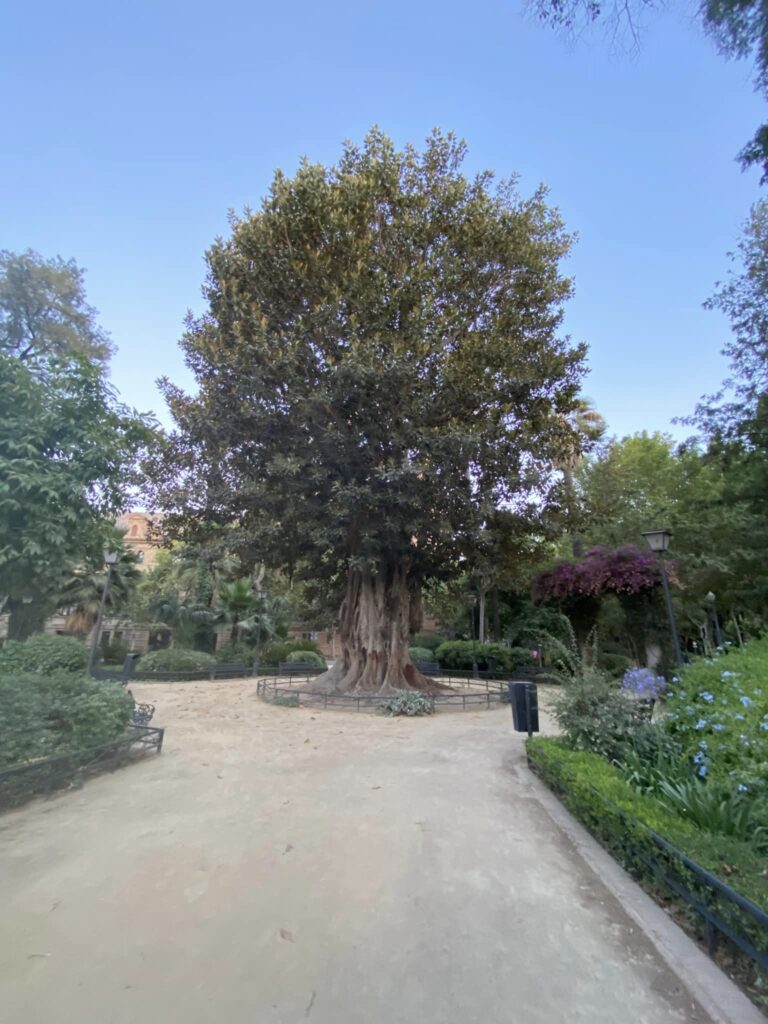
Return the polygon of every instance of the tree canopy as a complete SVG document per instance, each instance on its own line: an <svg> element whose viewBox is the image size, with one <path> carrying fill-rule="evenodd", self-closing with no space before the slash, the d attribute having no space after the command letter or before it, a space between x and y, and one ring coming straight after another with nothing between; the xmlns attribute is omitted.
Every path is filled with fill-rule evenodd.
<svg viewBox="0 0 768 1024"><path fill-rule="evenodd" d="M556 211L546 205L544 188L522 199L513 180L496 183L488 171L468 180L460 170L466 150L454 137L434 132L421 153L409 146L399 152L385 135L374 129L360 147L348 143L334 168L303 162L293 179L278 171L260 211L232 218L230 237L217 241L208 252L207 313L189 321L182 345L200 391L192 398L166 380L162 386L178 427L154 470L156 503L165 510L164 529L189 538L198 526L229 523L232 543L286 569L302 563L317 575L349 574L341 628L343 655L334 685L377 689L420 684L407 658L407 631L416 616L421 582L458 557L468 558L485 521L503 502L523 510L545 491L553 460L571 431L566 418L575 405L585 351L558 334L571 283L558 270L571 242Z"/></svg>
<svg viewBox="0 0 768 1024"><path fill-rule="evenodd" d="M84 271L73 261L60 258L46 259L31 250L21 253L0 251L0 354L15 357L24 362L34 363L53 357L65 357L76 353L98 364L105 364L113 349L107 333L97 324L97 311L86 302L84 286Z"/></svg>

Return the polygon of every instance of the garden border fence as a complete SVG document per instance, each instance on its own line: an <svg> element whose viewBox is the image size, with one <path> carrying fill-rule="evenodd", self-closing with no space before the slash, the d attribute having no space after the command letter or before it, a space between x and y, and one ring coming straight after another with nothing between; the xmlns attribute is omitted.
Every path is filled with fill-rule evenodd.
<svg viewBox="0 0 768 1024"><path fill-rule="evenodd" d="M85 777L105 771L111 771L152 753L161 753L165 729L157 727L133 724L128 726L123 734L111 742L84 750L40 759L0 770L0 811L16 807L35 796L48 794L81 782Z"/></svg>
<svg viewBox="0 0 768 1024"><path fill-rule="evenodd" d="M311 676L307 674L292 674L286 678L262 677L257 680L257 695L265 701L284 706L307 705L348 709L359 711L380 708L390 700L391 695L369 694L345 694L317 692L301 688L301 682L309 682ZM484 707L489 708L508 701L508 681L499 680L496 687L493 680L473 680L470 675L468 691L463 692L439 691L428 696L434 701L435 709L446 708L462 709Z"/></svg>
<svg viewBox="0 0 768 1024"><path fill-rule="evenodd" d="M562 800L565 805L638 881L647 881L652 889L673 894L701 919L704 926L707 951L714 959L723 936L763 970L768 970L768 913L694 861L662 836L611 801L588 783L592 803L587 803L568 783L567 777L550 772L528 752L528 765ZM596 807L604 809L604 814L597 813Z"/></svg>

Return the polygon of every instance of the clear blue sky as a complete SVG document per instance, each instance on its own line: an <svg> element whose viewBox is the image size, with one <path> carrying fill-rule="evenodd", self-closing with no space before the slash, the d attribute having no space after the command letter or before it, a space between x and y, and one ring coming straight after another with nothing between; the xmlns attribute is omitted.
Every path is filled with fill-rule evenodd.
<svg viewBox="0 0 768 1024"><path fill-rule="evenodd" d="M488 166L503 176L517 170L526 193L542 180L579 241L568 266L578 288L567 314L567 331L589 344L591 373L584 387L616 433L668 428L672 417L689 411L700 394L716 387L725 369L719 352L728 330L718 314L703 312L701 304L724 273L742 221L759 193L756 173L742 174L733 158L764 116L763 103L752 94L750 66L724 61L682 7L650 18L639 55L616 54L600 30L573 44L525 14L521 0L397 0L375 5L358 0L272 4L236 2L45 3L7 4L0 18L0 85L4 99L0 175L0 247L72 256L87 269L87 292L118 347L112 377L126 401L164 416L154 381L161 374L188 383L177 344L186 308L200 309L204 251L216 235L225 232L227 209L259 204L276 166L291 172L300 156L333 163L345 137L358 140L374 122L400 142L420 142L433 126L454 130L470 144L469 171Z"/></svg>

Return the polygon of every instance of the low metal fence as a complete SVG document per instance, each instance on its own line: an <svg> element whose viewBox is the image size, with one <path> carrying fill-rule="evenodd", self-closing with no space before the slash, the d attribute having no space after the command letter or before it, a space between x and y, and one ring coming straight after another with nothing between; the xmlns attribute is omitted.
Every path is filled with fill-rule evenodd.
<svg viewBox="0 0 768 1024"><path fill-rule="evenodd" d="M534 758L529 757L529 766L559 795L566 806L636 879L646 885L654 895L679 900L684 908L702 924L707 952L715 958L722 938L764 972L768 969L768 914L763 909L697 863L662 836L608 799L590 784L585 787L590 796L587 800L559 774L550 772Z"/></svg>
<svg viewBox="0 0 768 1024"><path fill-rule="evenodd" d="M359 711L379 708L387 703L391 695L356 693L349 694L317 691L301 686L310 682L311 675L296 675L286 678L262 677L257 680L257 694L266 701L284 706L310 705L354 710ZM508 702L507 682L487 680L470 681L468 686L461 691L439 690L429 695L436 708L460 710L487 708Z"/></svg>
<svg viewBox="0 0 768 1024"><path fill-rule="evenodd" d="M105 771L110 771L148 755L161 752L164 738L164 729L145 725L130 725L122 735L109 743L88 749L59 755L9 767L0 771L0 810L6 810L19 805L35 796L44 795L81 783L85 777Z"/></svg>

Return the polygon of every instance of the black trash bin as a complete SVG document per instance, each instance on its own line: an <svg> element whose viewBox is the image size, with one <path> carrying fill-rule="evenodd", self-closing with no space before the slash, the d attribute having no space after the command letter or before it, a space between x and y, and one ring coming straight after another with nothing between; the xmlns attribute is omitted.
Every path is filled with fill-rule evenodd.
<svg viewBox="0 0 768 1024"><path fill-rule="evenodd" d="M535 684L530 682L509 682L509 696L512 712L514 729L518 732L525 732L530 736L535 732L539 731L537 688Z"/></svg>

